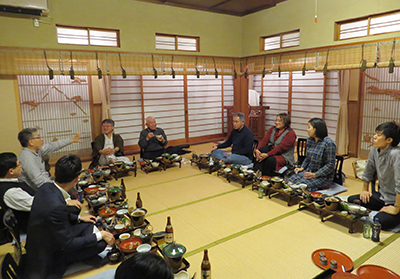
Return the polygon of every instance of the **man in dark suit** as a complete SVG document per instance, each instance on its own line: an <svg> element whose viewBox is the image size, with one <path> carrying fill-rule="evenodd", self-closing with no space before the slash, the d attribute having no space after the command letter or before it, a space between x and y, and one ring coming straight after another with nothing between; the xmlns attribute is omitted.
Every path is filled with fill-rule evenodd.
<svg viewBox="0 0 400 279"><path fill-rule="evenodd" d="M29 217L34 195L36 191L25 183L17 181L22 171L21 164L15 154L10 152L5 152L0 154L0 208L1 206L0 215L0 220L3 220L3 216L6 210L11 208L18 222L17 226L20 232L26 233ZM3 222L0 222L0 244L8 242L8 233Z"/></svg>
<svg viewBox="0 0 400 279"><path fill-rule="evenodd" d="M25 278L37 279L54 278L61 278L69 264L74 262L85 261L92 259L105 249L107 244L112 245L115 239L111 233L104 231L96 231L94 225L96 218L92 215L80 217L76 212L72 212L76 207L68 207L66 200L68 197L68 190L72 188L77 183L79 174L82 167L80 159L75 155L67 155L57 161L55 171L55 182L46 183L41 186L35 196L32 207L28 227L27 242L26 247L27 253L26 257Z"/></svg>

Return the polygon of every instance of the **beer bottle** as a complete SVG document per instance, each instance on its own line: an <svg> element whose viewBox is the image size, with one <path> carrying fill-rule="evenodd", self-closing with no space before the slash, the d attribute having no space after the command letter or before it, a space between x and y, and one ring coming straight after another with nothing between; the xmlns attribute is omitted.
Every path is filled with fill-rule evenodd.
<svg viewBox="0 0 400 279"><path fill-rule="evenodd" d="M208 250L206 249L205 248L204 253L203 260L201 266L201 279L211 279L211 268L208 256Z"/></svg>
<svg viewBox="0 0 400 279"><path fill-rule="evenodd" d="M165 237L165 242L168 244L173 242L174 240L173 232L173 228L171 224L171 219L169 215L167 218L167 223L165 231L166 232Z"/></svg>
<svg viewBox="0 0 400 279"><path fill-rule="evenodd" d="M143 204L140 196L140 192L137 193L136 208L142 208L143 206Z"/></svg>

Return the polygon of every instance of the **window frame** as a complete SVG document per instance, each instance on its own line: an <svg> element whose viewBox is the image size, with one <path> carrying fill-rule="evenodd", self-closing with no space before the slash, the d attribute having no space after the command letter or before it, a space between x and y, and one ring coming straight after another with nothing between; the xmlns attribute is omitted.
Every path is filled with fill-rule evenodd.
<svg viewBox="0 0 400 279"><path fill-rule="evenodd" d="M178 51L199 52L200 52L200 37L198 36L179 35L175 34L157 33L156 33L155 34L155 49L158 50ZM175 49L172 50L170 49L157 48L157 43L156 45L157 37L158 36L162 36L167 37L174 38L175 44ZM178 38L189 39L195 39L196 41L196 50L180 50L178 47Z"/></svg>
<svg viewBox="0 0 400 279"><path fill-rule="evenodd" d="M57 36L57 43L61 45L77 45L84 46L103 47L116 47L120 48L121 47L120 34L120 30L118 29L101 28L89 27L72 26L68 25L64 25L56 24L56 28L66 28L79 30L87 32L87 36L88 44L71 44L59 43L58 40L58 33ZM116 46L104 45L99 45L97 44L93 45L91 44L90 35L90 31L98 31L115 32L117 45Z"/></svg>
<svg viewBox="0 0 400 279"><path fill-rule="evenodd" d="M297 47L300 46L300 29L295 29L297 30L293 30L285 32L275 34L271 35L265 36L260 37L260 51L271 51L280 49L284 49L293 47ZM283 36L285 35L292 34L296 34L294 33L298 33L299 37L298 45L288 46L284 47L283 44ZM280 38L280 44L279 48L272 49L266 50L265 47L265 39L274 38L275 38L278 37Z"/></svg>
<svg viewBox="0 0 400 279"><path fill-rule="evenodd" d="M400 9L396 10L377 14L374 14L362 17L340 21L335 22L335 41L341 41L360 38L364 38L367 37L380 35L393 33L400 32L400 30L398 31L393 31L385 32L374 34L370 34L371 26L371 19L376 18L387 16L391 15L398 14L400 15ZM340 36L341 35L340 31L341 25L351 23L356 23L365 20L369 21L368 22L367 27L367 35L341 39Z"/></svg>

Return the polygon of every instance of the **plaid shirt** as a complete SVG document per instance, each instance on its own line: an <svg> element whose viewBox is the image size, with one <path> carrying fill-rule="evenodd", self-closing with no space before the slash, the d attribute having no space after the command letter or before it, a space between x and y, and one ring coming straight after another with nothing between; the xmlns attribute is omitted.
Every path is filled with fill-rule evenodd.
<svg viewBox="0 0 400 279"><path fill-rule="evenodd" d="M289 181L293 183L303 183L307 184L307 189L313 191L325 188L329 182L333 181L336 156L336 147L334 142L328 137L321 139L319 139L316 143L314 137L308 137L306 144L306 157L301 166L305 170L292 176ZM310 179L303 178L304 172L311 172L316 174L316 178Z"/></svg>

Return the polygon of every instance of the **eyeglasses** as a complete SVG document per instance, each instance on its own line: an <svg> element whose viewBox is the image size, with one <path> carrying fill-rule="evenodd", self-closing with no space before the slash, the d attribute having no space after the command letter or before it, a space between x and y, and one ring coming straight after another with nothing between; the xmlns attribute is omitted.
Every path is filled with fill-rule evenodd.
<svg viewBox="0 0 400 279"><path fill-rule="evenodd" d="M42 139L42 137L40 136L38 137L34 137L30 139Z"/></svg>

